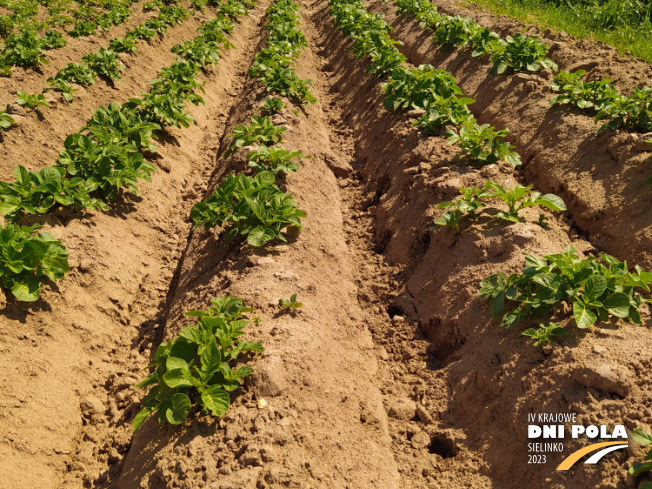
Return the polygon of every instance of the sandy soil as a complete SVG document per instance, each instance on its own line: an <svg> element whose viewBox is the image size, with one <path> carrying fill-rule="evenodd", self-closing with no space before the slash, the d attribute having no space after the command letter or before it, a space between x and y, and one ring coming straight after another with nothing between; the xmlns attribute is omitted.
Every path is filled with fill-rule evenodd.
<svg viewBox="0 0 652 489"><path fill-rule="evenodd" d="M479 282L489 274L522 270L524 251L540 255L561 251L570 243L583 253L605 252L651 268L646 154L637 152L633 135L606 133L594 140L595 127L587 116L548 108L547 78L537 76L487 77L488 62L433 49L418 25L395 17L392 3L370 2L367 8L385 14L411 63L449 68L464 91L478 101L472 108L481 121L510 128L525 164L516 175L495 165L477 171L460 162L444 137L423 137L408 114L384 111L379 80L364 75L365 64L349 56L351 44L333 27L326 2L302 2L302 28L310 44L298 60L297 74L311 80L317 103L300 112L290 105L273 119L287 128L285 147L312 155L285 184L307 216L304 230L287 243L256 249L221 239L219 230L190 230L189 209L214 189L229 171L246 171L244 151L224 160L230 129L255 114L266 94L246 73L263 42L265 0L239 22L230 40L235 45L205 77L207 106L190 107L196 126L162 134L152 185L142 186L142 198L125 197L109 213L77 216L61 211L41 221L70 250L73 272L33 305L6 301L0 322L0 354L6 368L0 382L0 488L19 488L343 488L623 488L637 485L625 476L627 467L645 456L637 445L611 454L599 464L561 473L553 468L586 441L577 439L542 465L527 465L527 414L543 412L575 412L582 423L651 427L652 399L647 375L652 359L649 309L643 311L645 326L609 323L581 332L573 327L564 342L545 352L533 347L517 330L502 330L476 294ZM231 411L219 419L198 416L176 428L149 419L132 438L131 425L145 391L134 389L158 344L189 323L182 312L205 307L210 298L227 294L241 296L263 322L249 329L247 338L263 341L266 353L250 363L257 373L234 395ZM168 32L160 44L142 47L130 61L124 82L109 90L101 81L73 102L47 111L45 122L32 115L5 135L0 175L7 180L17 160L35 169L53 162L66 135L82 125L97 105L139 94L158 70L173 61L170 46L194 35L197 26L213 13L207 10ZM548 213L549 229L537 227L538 211L525 212L523 222L509 226L483 220L459 234L428 231L441 201L453 198L461 186L478 185L489 178L502 184L527 184L562 195L570 209L563 215ZM588 51L596 61L590 76L602 76L614 67L607 47L548 36L568 64L580 62ZM634 68L643 76L650 68L625 59L618 82L625 90L637 84ZM304 305L295 315L282 313L277 301L296 292ZM480 14L476 20L497 29L518 29L507 21ZM66 60L83 56L85 48L69 46Z"/></svg>

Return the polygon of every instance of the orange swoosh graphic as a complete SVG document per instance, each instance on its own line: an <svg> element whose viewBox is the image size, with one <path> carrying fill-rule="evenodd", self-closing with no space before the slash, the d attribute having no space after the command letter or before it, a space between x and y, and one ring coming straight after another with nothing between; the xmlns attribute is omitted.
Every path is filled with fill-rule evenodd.
<svg viewBox="0 0 652 489"><path fill-rule="evenodd" d="M617 441L613 442L604 442L590 445L582 448L578 450L570 455L557 467L556 471L564 471L569 469L581 458L587 454L600 448L621 444L623 444L623 441Z"/></svg>

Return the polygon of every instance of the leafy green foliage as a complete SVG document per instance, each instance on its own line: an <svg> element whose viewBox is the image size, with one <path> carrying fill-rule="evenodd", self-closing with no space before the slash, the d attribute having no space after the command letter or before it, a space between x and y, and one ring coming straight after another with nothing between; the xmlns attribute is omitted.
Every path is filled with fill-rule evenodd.
<svg viewBox="0 0 652 489"><path fill-rule="evenodd" d="M442 98L447 99L455 95L462 95L462 92L449 72L436 69L430 65L421 65L414 69L398 68L393 71L389 81L380 85L386 92L384 103L385 108L396 110L400 108L426 109L436 100Z"/></svg>
<svg viewBox="0 0 652 489"><path fill-rule="evenodd" d="M246 7L243 3L229 0L221 5L218 9L218 14L228 17L232 20L236 20L238 17L247 15Z"/></svg>
<svg viewBox="0 0 652 489"><path fill-rule="evenodd" d="M606 78L592 82L584 82L579 79L585 74L585 70L578 70L572 73L566 71L562 71L554 77L551 83L552 91L565 93L554 97L550 101L551 105L562 105L566 104L573 105L581 109L596 108L599 110L607 102L620 96L617 90L611 84L614 80Z"/></svg>
<svg viewBox="0 0 652 489"><path fill-rule="evenodd" d="M161 8L157 17L159 21L160 20L171 26L181 24L184 20L189 18L191 14L190 11L179 5L172 5L170 6L166 6ZM212 19L204 23L204 26L208 25L216 19Z"/></svg>
<svg viewBox="0 0 652 489"><path fill-rule="evenodd" d="M527 207L542 206L554 211L564 211L567 209L562 199L554 194L549 194L543 195L539 192L531 192L532 185L525 187L517 185L513 188L505 188L493 182L489 181L485 184L485 193L483 198L492 198L502 200L509 208L508 212L502 211L497 212L495 216L510 222L519 222L519 211Z"/></svg>
<svg viewBox="0 0 652 489"><path fill-rule="evenodd" d="M302 79L290 68L278 68L274 67L268 71L266 75L262 80L266 85L269 92L277 93L288 98L297 105L314 104L317 100L310 91L309 86L313 80L307 79Z"/></svg>
<svg viewBox="0 0 652 489"><path fill-rule="evenodd" d="M47 30L41 38L41 46L46 50L58 48L65 46L68 42L63 38L62 34L54 30Z"/></svg>
<svg viewBox="0 0 652 489"><path fill-rule="evenodd" d="M279 190L274 184L275 176L270 172L260 172L254 178L244 175L228 175L223 182L208 199L195 205L192 209L190 215L195 224L195 228L202 225L207 229L217 225L228 224L224 239L231 240L239 235L246 236L249 245L257 247L277 238L284 242L288 241L280 231L289 225L302 229L300 218L307 215L298 208L292 196Z"/></svg>
<svg viewBox="0 0 652 489"><path fill-rule="evenodd" d="M374 74L380 78L398 68L406 59L395 46L402 43L391 38L392 29L378 14L370 14L364 7L360 0L329 0L330 11L343 34L350 37L354 40L353 53L357 58L370 57L371 64L366 71Z"/></svg>
<svg viewBox="0 0 652 489"><path fill-rule="evenodd" d="M523 187L518 185L513 188L505 188L491 181L486 181L484 187L462 187L460 191L461 195L453 201L442 202L436 207L439 209L444 208L448 210L433 222L437 225L451 227L456 233L460 231L459 224L463 217L473 221L478 217L480 209L486 207L486 202L493 199L502 200L508 207L508 211L498 210L493 212L492 216L514 223L519 221L519 211L527 207L542 206L555 211L565 211L566 207L562 199L554 194L543 195L538 192L531 192L532 186Z"/></svg>
<svg viewBox="0 0 652 489"><path fill-rule="evenodd" d="M172 48L172 52L189 61L196 63L201 66L214 65L219 61L220 57L219 53L220 47L215 41L206 41L203 37L198 37L193 40L184 42L182 45L178 44Z"/></svg>
<svg viewBox="0 0 652 489"><path fill-rule="evenodd" d="M280 306L288 310L293 311L303 306L303 303L297 301L297 293L295 293L289 298L291 299L285 299L281 298L279 301Z"/></svg>
<svg viewBox="0 0 652 489"><path fill-rule="evenodd" d="M438 13L436 6L434 6L430 0L394 0L397 7L396 13L399 15L408 15L414 18L420 22L421 26L433 30L435 29L444 15Z"/></svg>
<svg viewBox="0 0 652 489"><path fill-rule="evenodd" d="M252 122L249 126L241 125L236 125L229 137L234 138L223 157L227 158L234 153L240 148L257 144L267 146L283 142L282 134L286 131L285 127L274 125L269 117L253 115L251 118Z"/></svg>
<svg viewBox="0 0 652 489"><path fill-rule="evenodd" d="M494 127L488 124L478 125L474 118L471 121L464 123L460 128L458 133L451 129L447 131L446 136L451 144L459 143L461 149L460 154L463 155L467 154L471 155L476 162L478 166L482 166L504 160L514 168L521 164L521 159L519 154L511 150L516 147L502 139L509 135L509 130L505 129L496 131Z"/></svg>
<svg viewBox="0 0 652 489"><path fill-rule="evenodd" d="M9 224L0 229L0 283L3 289L12 293L15 298L21 301L31 302L39 299L44 278L46 277L53 281L63 278L70 270L67 259L68 255L63 245L51 235L45 232L36 235L35 232L39 225L27 226L20 226L13 224Z"/></svg>
<svg viewBox="0 0 652 489"><path fill-rule="evenodd" d="M263 105L259 109L262 115L273 115L279 112L284 108L284 104L281 98L277 97L268 97L263 101Z"/></svg>
<svg viewBox="0 0 652 489"><path fill-rule="evenodd" d="M516 308L504 314L501 323L502 327L511 327L525 317L549 314L555 307L560 315L564 312L561 303L566 303L572 310L576 326L583 330L594 324L597 320L606 321L612 316L625 319L634 324L641 324L639 308L642 303L651 301L641 296L637 289L641 289L649 293L649 285L652 281L652 274L636 265L634 273L629 272L626 262L622 262L607 254L600 254L601 262L593 257L580 259L572 246L568 246L563 254L546 255L543 259L530 254L525 255L526 267L521 274L513 274L506 278L502 273L490 276L482 282L478 295L491 301L491 311L494 316L500 315L506 307L506 301L517 304Z"/></svg>
<svg viewBox="0 0 652 489"><path fill-rule="evenodd" d="M95 73L86 63L69 63L68 65L58 72L54 78L69 83L75 83L84 86L88 86L95 83ZM53 79L48 79L49 81Z"/></svg>
<svg viewBox="0 0 652 489"><path fill-rule="evenodd" d="M299 5L291 0L276 0L266 11L268 22L265 29L269 32L266 43L266 47L257 54L249 71L251 78L259 78L262 84L266 85L267 91L277 93L290 99L293 103L300 105L315 103L316 99L309 90L309 86L312 81L301 79L291 67L295 62L295 58L299 56L300 49L307 46L306 38L298 28L300 24L298 12Z"/></svg>
<svg viewBox="0 0 652 489"><path fill-rule="evenodd" d="M156 10L160 8L164 7L165 4L159 0L153 0L146 2L143 6L143 10L145 11L149 11Z"/></svg>
<svg viewBox="0 0 652 489"><path fill-rule="evenodd" d="M644 462L634 464L634 465L627 470L632 477L637 477L644 473L652 471L652 449L647 452ZM645 446L652 445L652 436L643 429L639 428L632 431L632 439L637 442ZM639 488L644 489L650 484L649 482Z"/></svg>
<svg viewBox="0 0 652 489"><path fill-rule="evenodd" d="M128 35L133 38L142 40L146 40L148 41L153 40L156 36L156 31L147 27L143 25L139 25L131 31L130 31Z"/></svg>
<svg viewBox="0 0 652 489"><path fill-rule="evenodd" d="M96 22L88 21L84 20L76 21L73 28L67 34L74 38L84 37L96 34L98 25Z"/></svg>
<svg viewBox="0 0 652 489"><path fill-rule="evenodd" d="M4 48L1 55L3 63L9 66L33 67L38 66L43 63L48 63L45 57L45 52L42 41L32 32L28 31L21 34L13 35L7 38Z"/></svg>
<svg viewBox="0 0 652 489"><path fill-rule="evenodd" d="M42 94L27 94L19 90L17 93L18 96L17 101L18 105L33 109L39 106L51 107L51 105L45 100L45 96Z"/></svg>
<svg viewBox="0 0 652 489"><path fill-rule="evenodd" d="M136 44L132 38L128 36L123 37L125 38L117 37L111 40L109 44L109 49L114 52L121 53L128 53L135 54L138 50Z"/></svg>
<svg viewBox="0 0 652 489"><path fill-rule="evenodd" d="M425 113L412 125L422 127L425 133L429 135L436 135L442 127L449 126L459 127L474 120L468 106L475 102L475 100L467 97L458 97L453 95L448 97L437 97L430 101Z"/></svg>
<svg viewBox="0 0 652 489"><path fill-rule="evenodd" d="M191 98L188 94L179 93L171 90L164 92L153 92L142 94L142 98L131 98L126 106L136 111L142 120L156 124L163 128L168 126L183 127L187 128L194 122L194 118L186 111L184 101ZM193 94L192 102L200 103L204 101L200 96Z"/></svg>
<svg viewBox="0 0 652 489"><path fill-rule="evenodd" d="M19 166L14 169L15 182L11 183L0 182L0 212L9 221L17 221L26 215L43 214L51 211L54 207L61 206L69 207L73 209L100 209L104 211L108 210L106 204L100 200L91 197L90 193L97 187L83 178L65 178L65 169L47 166L38 172L27 171L23 166Z"/></svg>
<svg viewBox="0 0 652 489"><path fill-rule="evenodd" d="M607 122L603 124L599 130L598 134L608 128L613 130L624 129L631 131L652 131L652 89L648 87L636 88L630 96L621 95L617 89L611 84L614 80L607 78L590 82L582 81L581 77L585 74L584 70L579 70L573 73L563 71L553 78L551 85L553 91L563 93L551 98L551 105L557 105L568 104L584 110L592 110L597 111L594 122L607 118Z"/></svg>
<svg viewBox="0 0 652 489"><path fill-rule="evenodd" d="M520 156L512 150L514 146L501 139L509 134L507 129L498 131L488 125L478 126L467 106L475 100L465 97L450 73L427 65L422 65L414 69L409 69L400 65L405 59L394 46L395 42L390 36L392 29L380 16L369 14L359 0L330 0L331 12L343 33L355 39L353 51L357 57L370 56L374 63L392 50L396 51L387 70L370 70L381 76L391 72L390 80L381 85L386 93L384 104L386 108L395 110L406 108L425 110L425 114L418 119L414 125L423 127L425 133L435 135L443 126L452 125L446 135L452 143L460 143L461 154L470 154L480 166L496 162L503 159L513 167L521 164ZM418 0L401 0L397 2L399 13L408 12L436 30L436 42L441 44L460 45L473 49L476 56L484 54L497 39L497 35L464 19L439 15L430 2Z"/></svg>
<svg viewBox="0 0 652 489"><path fill-rule="evenodd" d="M165 22L161 20L156 18L157 19L151 19L143 23L142 26L146 28L154 31L161 36L168 30L168 26Z"/></svg>
<svg viewBox="0 0 652 489"><path fill-rule="evenodd" d="M544 57L548 51L546 44L538 40L537 36L525 36L518 33L513 36L506 36L506 42L500 42L494 43L490 59L494 63L489 73L494 74L502 74L510 70L514 72L525 71L538 71L541 69L548 69L557 70L557 66L551 59Z"/></svg>
<svg viewBox="0 0 652 489"><path fill-rule="evenodd" d="M262 353L263 349L261 343L241 340L245 327L251 323L243 314L252 310L243 307L242 299L229 296L212 299L208 311L189 311L187 315L197 318L197 325L184 328L176 337L163 343L159 346L149 367L154 369L145 380L135 387L151 387L142 404L143 409L137 414L133 422L133 432L153 413L157 413L159 423L167 421L171 424L180 424L185 421L194 404L200 407L203 413L219 416L227 412L230 406L230 392L240 387L242 378L253 374L253 369L248 366L235 367L243 354Z"/></svg>
<svg viewBox="0 0 652 489"><path fill-rule="evenodd" d="M89 53L81 59L93 71L96 76L101 76L111 80L121 80L121 72L126 68L119 60L118 56L113 52L104 48L100 48L98 51Z"/></svg>
<svg viewBox="0 0 652 489"><path fill-rule="evenodd" d="M460 190L461 196L452 201L445 201L437 205L436 209L447 209L447 211L435 220L434 224L440 226L450 226L456 234L460 229L459 224L462 217L466 217L472 220L476 219L478 211L487 205L483 200L486 194L485 188L463 187Z"/></svg>
<svg viewBox="0 0 652 489"><path fill-rule="evenodd" d="M184 102L200 103L204 100L193 91L204 88L194 77L200 65L194 62L177 61L159 73L159 78L151 82L152 90L141 98L131 99L121 106L115 103L97 109L85 127L78 133L70 135L64 143L65 150L60 153L55 166L45 168L38 172L30 172L19 165L14 171L15 183L0 182L0 212L9 220L15 221L31 214L42 214L60 206L75 209L92 209L109 210L103 199L115 199L124 188L138 194L137 182L140 178L149 182L155 169L143 156L144 151L155 152L155 132L169 125L187 126L194 119L186 112ZM114 77L119 66L115 53L108 50L101 50L85 58L86 63L71 64L48 81L70 102L73 90L67 82L86 84L94 83L95 71ZM166 7L166 15L171 19L183 18L188 11L178 6ZM221 27L228 29L231 23L223 17L222 22L212 23L215 30ZM0 113L0 127L8 127L12 119L8 114L5 120ZM31 97L42 100L41 96L25 96L28 105Z"/></svg>
<svg viewBox="0 0 652 489"><path fill-rule="evenodd" d="M120 189L125 188L132 190L135 194L140 195L136 185L137 179L143 179L151 184L150 174L156 171L155 167L145 160L135 145L120 141L107 144L100 143L83 134L77 133L67 137L64 143L65 150L60 153L57 162L57 167L65 169L68 175L83 178L91 185L102 190L106 199L112 200L116 198Z"/></svg>
<svg viewBox="0 0 652 489"><path fill-rule="evenodd" d="M47 82L51 84L53 90L60 92L62 96L67 102L71 102L73 99L73 92L77 90L72 88L68 83L68 82L60 78L54 77L47 78ZM46 88L44 91L50 90L50 88Z"/></svg>
<svg viewBox="0 0 652 489"><path fill-rule="evenodd" d="M13 117L5 111L0 111L0 130L4 130L8 129L12 125L14 121Z"/></svg>
<svg viewBox="0 0 652 489"><path fill-rule="evenodd" d="M621 129L632 131L640 130L645 131L652 131L652 88L646 87L641 89L635 88L632 94L628 97L621 96L606 102L598 113L595 118L596 122L607 116L610 120L602 126L598 133L607 128L614 130Z"/></svg>
<svg viewBox="0 0 652 489"><path fill-rule="evenodd" d="M433 44L442 46L447 49L457 46L461 46L471 37L474 28L480 28L471 19L458 16L447 16L441 18L433 39Z"/></svg>
<svg viewBox="0 0 652 489"><path fill-rule="evenodd" d="M121 142L134 146L139 149L156 152L156 148L153 142L156 138L154 131L162 129L158 124L142 121L136 112L125 106L120 106L115 102L106 107L101 107L95 110L90 119L80 132L86 132L92 139L104 144L113 144Z"/></svg>
<svg viewBox="0 0 652 489"><path fill-rule="evenodd" d="M522 335L527 336L533 339L533 346L546 346L550 341L554 341L567 334L567 330L561 327L557 324L552 322L545 325L541 325L536 329L530 328L522 332Z"/></svg>
<svg viewBox="0 0 652 489"><path fill-rule="evenodd" d="M303 158L310 158L310 156L304 154L300 151L291 152L282 148L272 146L268 147L263 145L247 154L247 160L252 168L257 172L270 171L276 176L295 172L299 170L299 163L292 160Z"/></svg>

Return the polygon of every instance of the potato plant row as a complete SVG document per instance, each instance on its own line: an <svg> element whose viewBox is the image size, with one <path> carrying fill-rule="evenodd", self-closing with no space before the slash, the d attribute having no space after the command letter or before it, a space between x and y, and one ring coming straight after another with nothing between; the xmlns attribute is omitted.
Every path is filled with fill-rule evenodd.
<svg viewBox="0 0 652 489"><path fill-rule="evenodd" d="M468 52L475 58L489 54L493 64L489 72L493 74L513 73L521 71L535 72L544 69L550 69L557 70L557 65L551 60L545 57L548 51L547 45L535 36L525 36L519 33L501 40L499 35L485 27L480 26L469 18L439 13L436 7L428 0L393 0L397 7L397 14L417 19L423 27L434 32L433 44L448 49L455 47L459 47Z"/></svg>
<svg viewBox="0 0 652 489"><path fill-rule="evenodd" d="M273 92L286 97L296 104L301 105L317 101L309 90L310 80L301 80L292 68L295 63L301 49L308 46L305 36L300 30L300 18L298 12L299 5L291 1L275 1L266 11L268 21L266 27L268 34L265 47L257 54L251 67L249 73L252 78L258 78L262 84L266 86L268 92Z"/></svg>
<svg viewBox="0 0 652 489"><path fill-rule="evenodd" d="M51 29L47 30L42 37L37 34L43 24L30 22L23 18L23 24L18 26L20 33L10 33L16 26L10 16L0 16L0 33L4 33L5 45L0 54L0 76L11 76L11 67L15 66L28 67L36 67L48 61L45 57L46 50L63 47L67 43L59 31ZM67 33L72 37L81 37L95 34L98 27L108 31L115 25L119 25L125 22L131 14L129 7L133 4L133 0L107 0L103 3L103 7L109 9L104 13L99 15L99 11L91 6L82 5L75 9L74 15L77 19L73 28ZM34 16L37 12L37 4L23 1L25 7ZM62 25L60 17L54 25ZM43 23L48 26L48 17Z"/></svg>
<svg viewBox="0 0 652 489"><path fill-rule="evenodd" d="M498 316L505 307L505 301L514 301L517 307L503 316L502 325L508 328L524 318L543 314L563 320L564 304L568 304L578 328L588 328L598 320L605 321L612 317L623 318L634 324L641 324L639 308L645 302L651 302L640 293L649 293L652 274L637 266L631 274L626 264L609 255L600 255L600 260L590 257L582 260L570 246L563 254L546 256L543 260L527 254L523 275L515 274L507 278L502 274L493 275L482 282L479 295L492 301L491 312ZM425 114L414 124L423 126L427 133L434 133L442 127L458 125L470 116L466 105L473 101L465 98L449 73L426 65L410 70L400 65L405 59L395 46L399 42L390 37L391 29L380 16L369 14L358 0L330 0L331 12L343 33L354 38L353 52L357 57L368 55L373 61L367 71L391 78L382 85L386 92L385 105L388 109L409 108L425 110ZM437 207L447 209L434 223L438 226L447 226L459 233L462 220L475 221L489 200L501 200L508 207L508 211L496 210L490 214L509 223L519 222L519 210L527 207L542 206L554 211L562 211L567 208L560 198L552 194L544 195L531 191L531 187L504 188L489 180L483 187L460 189L461 196L452 202L443 202ZM550 338L560 336L564 329L553 323L523 333L534 338L537 345L544 345ZM456 133L448 130L447 137L464 145L463 127ZM433 8L420 8L422 22L431 20L436 12ZM410 5L432 5L428 2L410 2L400 3L405 8ZM474 157L481 152L477 147L470 152ZM545 226L545 217L540 217L538 224ZM430 118L434 124L431 128L426 123Z"/></svg>
<svg viewBox="0 0 652 489"><path fill-rule="evenodd" d="M77 1L69 0L3 0L2 5L8 13L0 16L0 37L6 38L16 33L32 32L36 34L46 29L56 27L64 28L79 22L92 22L108 31L112 26L123 22L122 17L128 17L130 13L127 9L134 3L133 1L115 0L81 0ZM39 15L40 6L45 7L44 15ZM37 20L38 16L42 20Z"/></svg>
<svg viewBox="0 0 652 489"><path fill-rule="evenodd" d="M161 8L157 17L144 22L129 32L122 38L118 37L111 40L109 44L109 49L101 48L97 51L88 54L82 58L81 63L70 63L55 75L47 80L51 87L45 88L44 92L51 89L59 92L68 103L73 100L73 89L69 83L74 83L81 86L88 86L95 83L96 77L100 76L108 80L121 80L121 73L125 68L115 53L122 52L127 52L132 54L137 52L136 42L140 40L152 41L157 35L161 38L170 26L179 25L190 16L190 11L178 5Z"/></svg>
<svg viewBox="0 0 652 489"><path fill-rule="evenodd" d="M397 7L397 14L417 19L423 27L434 31L433 44L447 48L458 47L476 57L488 54L493 64L489 74L514 73L520 71L537 71L543 68L557 70L557 65L545 57L548 47L535 36L524 36L520 33L506 37L506 41L501 40L498 34L480 26L468 18L440 14L430 0L393 0ZM551 105L569 104L582 109L591 109L595 111L595 122L607 118L598 133L607 128L614 130L623 129L633 131L652 132L652 89L648 87L636 88L630 96L621 95L612 84L613 79L604 79L591 82L581 81L586 71L579 70L573 73L562 71L555 77L551 85L553 90L562 94L551 99Z"/></svg>
<svg viewBox="0 0 652 489"><path fill-rule="evenodd" d="M452 144L459 143L460 155L467 155L478 167L504 160L514 168L522 163L520 156L513 150L514 146L503 140L509 133L508 129L498 130L487 124L479 125L467 107L475 100L465 97L450 73L444 70L438 70L430 65L422 65L414 69L409 69L403 65L406 59L395 46L400 43L391 38L392 28L378 15L369 13L359 0L329 0L330 11L339 30L354 39L353 52L357 58L368 57L372 60L366 71L381 78L387 76L389 80L381 85L386 92L385 107L393 109L410 108L425 111L415 125L421 126L428 134L435 134L444 127L449 127L446 136Z"/></svg>
<svg viewBox="0 0 652 489"><path fill-rule="evenodd" d="M609 119L598 129L598 134L608 128L615 131L621 129L632 131L647 132L652 132L652 87L636 88L630 96L621 95L616 87L612 85L613 79L607 78L589 82L581 80L585 73L584 69L573 72L562 71L554 77L551 86L552 90L561 94L551 99L551 105L570 105L583 110L592 111L595 115L595 122L605 119Z"/></svg>
<svg viewBox="0 0 652 489"><path fill-rule="evenodd" d="M217 17L204 23L197 37L179 46L179 59L159 73L159 77L150 83L151 90L120 105L116 103L95 110L85 127L67 137L55 165L45 167L38 172L30 171L19 165L14 170L15 182L0 182L0 213L11 223L0 229L0 285L19 300L32 301L39 299L43 276L59 280L68 270L65 248L48 235L35 236L35 228L20 227L15 224L25 216L50 213L58 208L108 210L108 201L114 200L127 189L138 195L137 180L142 179L149 182L155 167L144 158L143 151L155 152L156 132L169 126L187 127L195 121L186 111L185 102L196 104L203 103L203 98L194 91L203 89L196 76L204 66L213 65L219 60L219 50L228 43L227 36L234 28L234 19L247 13L245 4L237 0L229 0L217 9ZM50 273L50 264L54 260L58 266Z"/></svg>
<svg viewBox="0 0 652 489"><path fill-rule="evenodd" d="M252 310L244 308L241 299L228 296L212 300L208 311L192 311L186 314L199 318L197 324L183 330L175 337L159 346L149 367L153 369L145 380L136 387L151 387L132 425L134 433L150 415L157 413L158 423L182 424L194 406L199 407L203 414L222 415L230 408L230 392L240 387L242 378L254 373L250 366L232 368L241 354L253 354L264 351L260 342L245 342L238 339L249 321L242 313ZM284 180L287 174L299 170L298 159L308 157L299 151L291 152L280 147L286 127L274 125L269 117L283 108L283 100L277 97L267 97L260 111L268 115L253 115L249 125L236 125L229 136L232 140L223 157L228 158L238 154L241 149L247 150L245 159L256 175L229 174L209 197L193 206L190 216L196 228L202 226L207 230L215 226L225 226L223 237L226 241L245 237L248 245L258 247L276 239L287 242L282 230L291 226L302 230L301 218L305 217L290 194L281 191L275 182ZM307 45L303 36L297 29L299 5L290 0L276 0L267 10L267 30L271 32L266 46L261 52L278 54L291 60L297 57L299 49ZM300 106L307 102L305 97L296 97L297 92L286 91L286 86L270 83L266 72L250 70L251 77L257 79L271 91L281 94ZM262 66L260 53L255 58L252 68Z"/></svg>

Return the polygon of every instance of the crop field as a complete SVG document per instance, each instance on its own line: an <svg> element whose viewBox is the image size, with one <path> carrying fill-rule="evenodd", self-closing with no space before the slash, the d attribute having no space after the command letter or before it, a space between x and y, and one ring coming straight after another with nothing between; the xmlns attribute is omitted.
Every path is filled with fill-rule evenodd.
<svg viewBox="0 0 652 489"><path fill-rule="evenodd" d="M497 14L484 5L452 0L0 0L0 489L274 489L501 489L652 488L652 209L652 66L606 43ZM607 23L607 2L545 2L590 13ZM647 0L636 0L633 31L646 33L652 22Z"/></svg>

